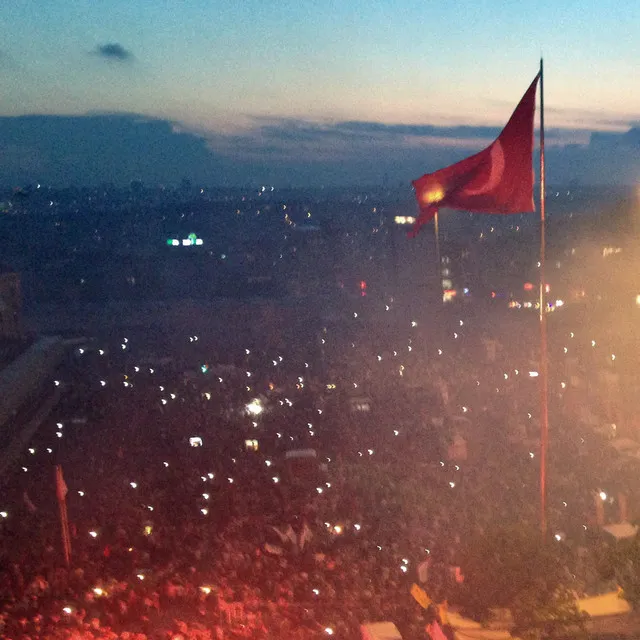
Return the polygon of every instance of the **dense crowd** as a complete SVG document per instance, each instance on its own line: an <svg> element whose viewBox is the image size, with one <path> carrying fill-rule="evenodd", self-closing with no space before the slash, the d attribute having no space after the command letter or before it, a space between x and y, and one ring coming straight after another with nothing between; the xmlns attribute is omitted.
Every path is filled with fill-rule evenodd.
<svg viewBox="0 0 640 640"><path fill-rule="evenodd" d="M181 639L279 638L359 638L361 623L388 620L394 622L407 640L424 638L435 609L424 610L409 593L416 582L437 602L454 601L462 577L458 560L467 540L495 522L517 521L537 527L538 405L535 349L509 336L509 325L490 335L463 315L447 317L442 330L414 321L403 331L378 326L337 336L325 330L326 353L305 353L303 348L266 350L250 343L238 357L209 361L203 339L201 356L191 368L178 360L146 361L135 350L135 336L78 347L60 372L66 392L52 420L41 428L12 478L0 505L0 637L7 638ZM550 353L556 372L550 381L554 444L550 467L549 518L581 592L604 588L590 552L589 536L595 529L592 494L613 478L616 467L603 453L604 437L578 416L574 407L589 408L588 387L573 385L581 400L569 407L561 385L567 372L557 352ZM71 563L66 567L62 551L53 464L63 466L71 542Z"/></svg>

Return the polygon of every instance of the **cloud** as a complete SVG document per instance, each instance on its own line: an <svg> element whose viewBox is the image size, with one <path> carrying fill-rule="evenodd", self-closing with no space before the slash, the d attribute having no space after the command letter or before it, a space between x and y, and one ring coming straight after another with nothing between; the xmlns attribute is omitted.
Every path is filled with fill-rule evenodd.
<svg viewBox="0 0 640 640"><path fill-rule="evenodd" d="M591 137L591 143L601 148L606 147L612 148L626 147L640 151L640 127L636 126L623 133L599 132L594 132Z"/></svg>
<svg viewBox="0 0 640 640"><path fill-rule="evenodd" d="M346 121L335 125L337 129L347 131L378 135L431 137L462 138L478 138L482 139L495 138L500 132L500 127L476 126L442 126L426 124L390 124L366 121Z"/></svg>
<svg viewBox="0 0 640 640"><path fill-rule="evenodd" d="M602 110L592 110L581 108L563 107L545 106L545 114L555 121L565 123L572 123L578 128L596 130L602 130L623 132L636 125L639 118L638 114L631 114L609 113Z"/></svg>
<svg viewBox="0 0 640 640"><path fill-rule="evenodd" d="M40 181L58 186L79 185L94 185L111 182L121 185L138 178L149 184L174 184L185 176L209 184L224 183L223 166L201 137L186 133L174 134L171 122L135 115L115 115L62 116L38 115L32 116L0 117L0 185L23 184Z"/></svg>
<svg viewBox="0 0 640 640"><path fill-rule="evenodd" d="M401 138L407 141L413 138L421 139L438 146L454 146L464 148L480 147L491 143L501 132L501 127L493 126L474 126L466 125L448 126L425 124L388 124L376 122L356 121L348 121L336 124L336 128L340 130L365 133L374 136L381 136ZM556 128L545 131L548 144L586 143L588 138L582 129L562 128Z"/></svg>
<svg viewBox="0 0 640 640"><path fill-rule="evenodd" d="M266 181L282 185L283 179L291 184L377 184L383 177L391 181L404 182L458 161L490 144L500 132L500 127L472 126L447 126L427 124L392 124L369 121L311 121L300 119L255 117L249 127L230 135L217 132L205 134L211 149L226 160L242 167L250 167ZM631 184L640 172L640 129L634 128L632 120L624 132L566 127L548 128L546 132L548 181L557 184L572 182L583 184Z"/></svg>
<svg viewBox="0 0 640 640"><path fill-rule="evenodd" d="M548 156L548 174L560 176L565 181L574 181L580 184L636 184L640 173L640 128L632 127L622 133L596 131L592 132L587 145L568 145L555 149Z"/></svg>
<svg viewBox="0 0 640 640"><path fill-rule="evenodd" d="M377 157L399 155L404 163L410 157L431 157L453 161L488 146L500 133L500 127L474 126L447 126L427 124L392 124L369 121L320 122L286 118L255 118L252 126L233 135L214 133L207 136L216 151L235 157L255 158L259 156L284 160L309 156L311 161L322 159L338 161L347 161L361 158L363 154L374 153ZM569 144L589 144L589 131L566 129L552 129L547 131L546 139L548 146L563 146Z"/></svg>
<svg viewBox="0 0 640 640"><path fill-rule="evenodd" d="M107 44L98 45L93 53L98 56L108 60L114 60L122 62L125 62L133 60L133 54L118 43L105 43Z"/></svg>
<svg viewBox="0 0 640 640"><path fill-rule="evenodd" d="M331 146L335 148L354 149L356 145L369 145L376 144L387 146L399 144L404 146L412 141L428 140L433 144L438 145L440 140L447 141L449 145L469 148L480 147L491 142L499 134L500 129L496 127L447 126L403 124L390 124L368 121L323 122L286 118L255 118L252 126L241 135L245 138L254 138L260 142L283 147L306 145ZM234 142L238 142L237 138L233 137Z"/></svg>
<svg viewBox="0 0 640 640"><path fill-rule="evenodd" d="M157 119L138 114L93 113L85 116L36 116L0 117L0 184L24 184L38 180L61 186L70 184L93 185L108 181L123 185L138 177L148 184L176 184L183 176L202 184L236 186L252 183L291 186L399 184L410 185L410 180L460 160L490 143L500 130L486 127L391 124L362 121L321 122L301 119L256 117L250 120L246 128L229 133L225 130L197 131L183 123ZM640 174L640 127L630 127L624 132L548 129L547 176L549 184L634 184Z"/></svg>

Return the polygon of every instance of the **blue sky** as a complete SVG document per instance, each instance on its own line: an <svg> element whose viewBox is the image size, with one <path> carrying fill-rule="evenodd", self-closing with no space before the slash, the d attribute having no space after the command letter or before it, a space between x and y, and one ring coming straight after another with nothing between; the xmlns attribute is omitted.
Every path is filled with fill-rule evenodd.
<svg viewBox="0 0 640 640"><path fill-rule="evenodd" d="M126 112L166 119L227 146L240 134L259 146L264 123L306 123L315 127L350 122L416 125L502 126L537 71L540 54L544 53L546 118L548 128L564 128L567 142L587 143L589 130L626 131L640 121L640 87L636 78L640 49L640 4L606 0L522 0L430 1L400 0L383 2L304 0L14 0L0 3L0 81L0 116Z"/></svg>
<svg viewBox="0 0 640 640"><path fill-rule="evenodd" d="M25 113L81 113L88 110L119 110L164 116L208 127L224 122L241 122L241 116L284 116L420 123L450 121L475 124L500 123L534 76L540 53L544 51L547 105L564 111L549 116L550 124L568 122L590 126L595 116L633 118L640 115L640 91L634 75L640 53L640 4L590 0L430 1L398 0L394 2L258 0L164 0L13 0L0 5L0 24L4 24L1 49L7 61L3 66L4 85L0 105L2 115ZM88 52L105 43L118 43L134 56L125 64L89 56ZM573 110L595 111L592 118L574 115Z"/></svg>

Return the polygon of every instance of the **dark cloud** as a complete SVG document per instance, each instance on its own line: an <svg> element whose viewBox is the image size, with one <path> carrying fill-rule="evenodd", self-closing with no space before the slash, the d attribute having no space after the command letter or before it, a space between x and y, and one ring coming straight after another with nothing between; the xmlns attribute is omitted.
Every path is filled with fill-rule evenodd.
<svg viewBox="0 0 640 640"><path fill-rule="evenodd" d="M627 114L611 113L601 110L593 110L580 108L545 106L545 113L557 119L579 123L587 126L593 129L610 128L621 130L631 127L637 126L638 114Z"/></svg>
<svg viewBox="0 0 640 640"><path fill-rule="evenodd" d="M628 131L619 133L605 132L592 132L588 145L568 145L554 149L548 156L548 175L557 175L565 181L572 180L579 184L630 185L637 183L637 177L640 173L640 128L632 127Z"/></svg>
<svg viewBox="0 0 640 640"><path fill-rule="evenodd" d="M488 126L471 126L467 125L451 126L424 124L391 124L369 121L345 121L334 123L325 123L283 118L279 119L270 119L260 118L255 120L254 135L264 143L279 144L287 144L324 143L328 144L343 143L347 141L354 143L399 144L418 144L423 138L425 145L449 146L467 149L481 148L499 135L502 127ZM567 144L572 142L587 143L589 133L582 129L559 128L546 130L546 139L551 144Z"/></svg>
<svg viewBox="0 0 640 640"><path fill-rule="evenodd" d="M135 179L140 179L149 184L175 184L185 175L208 184L221 184L224 180L221 163L202 137L187 133L175 133L171 122L129 115L53 116L40 115L36 116L0 117L0 185L21 184L40 181L60 186L71 185L95 185L106 182L124 185Z"/></svg>
<svg viewBox="0 0 640 640"><path fill-rule="evenodd" d="M485 147L500 133L500 127L448 126L425 124L390 124L367 121L317 122L294 119L255 118L253 129L234 135L209 135L210 146L219 154L241 166L260 167L262 179L281 184L284 179L297 184L333 184L376 184L384 177L391 181L407 181L457 161ZM631 184L640 172L640 128L629 127L626 132L616 133L567 128L546 129L548 180L552 183L573 182L583 184Z"/></svg>
<svg viewBox="0 0 640 640"><path fill-rule="evenodd" d="M634 127L623 133L599 132L594 132L591 137L591 144L600 147L608 148L613 146L614 148L626 147L640 151L640 127Z"/></svg>
<svg viewBox="0 0 640 640"><path fill-rule="evenodd" d="M413 137L420 138L441 139L453 142L454 140L468 141L469 145L475 145L474 140L478 140L479 145L483 144L488 140L493 140L501 133L501 127L491 126L471 126L467 125L449 126L422 124L390 124L362 121L346 121L334 126L339 131L367 134L374 136L381 136L409 138ZM583 130L564 128L550 129L545 132L548 141L557 141L568 140L578 137L584 137Z"/></svg>
<svg viewBox="0 0 640 640"><path fill-rule="evenodd" d="M118 43L105 43L107 44L98 45L93 52L96 55L105 59L124 62L133 60L133 54Z"/></svg>
<svg viewBox="0 0 640 640"><path fill-rule="evenodd" d="M360 121L347 121L336 124L336 128L341 131L356 132L378 135L430 137L435 136L450 138L495 138L499 133L501 129L497 127L461 126L449 126L401 124L388 124L376 122Z"/></svg>
<svg viewBox="0 0 640 640"><path fill-rule="evenodd" d="M463 138L492 138L497 136L500 131L500 127L456 126L444 126L425 124L390 124L371 121L346 121L334 123L324 123L285 118L277 119L258 118L255 121L258 128L267 135L275 135L281 138L326 137L337 137L364 138L387 136L388 137L422 137L433 136Z"/></svg>
<svg viewBox="0 0 640 640"><path fill-rule="evenodd" d="M134 114L101 114L81 116L40 116L0 117L0 184L9 185L41 181L56 185L92 185L108 182L125 185L135 178L149 183L176 184L184 176L208 185L244 185L252 181L294 186L394 184L407 183L423 174L453 163L482 148L494 139L500 130L490 127L389 124L364 121L316 122L297 119L255 118L251 128L231 134L192 132L184 125ZM640 173L640 126L621 133L548 129L547 172L549 184L633 184ZM581 135L579 144L572 139Z"/></svg>

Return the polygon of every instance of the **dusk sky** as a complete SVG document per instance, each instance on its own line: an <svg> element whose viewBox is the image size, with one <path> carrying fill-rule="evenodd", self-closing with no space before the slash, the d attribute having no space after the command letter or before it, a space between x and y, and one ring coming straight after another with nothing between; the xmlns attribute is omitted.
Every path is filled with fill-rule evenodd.
<svg viewBox="0 0 640 640"><path fill-rule="evenodd" d="M1 4L0 76L4 87L0 99L0 116L47 114L130 113L168 120L185 130L208 138L212 151L226 157L237 154L266 161L262 148L274 159L274 142L269 136L276 127L282 152L282 132L320 131L331 136L331 144L318 145L318 154L340 156L341 139L334 127L345 124L434 125L434 131L385 130L394 134L394 145L409 148L474 148L491 139L468 129L451 135L451 125L502 127L536 72L541 52L545 59L546 127L558 130L550 142L588 144L590 131L626 132L640 122L640 91L636 77L640 37L640 4L605 0L582 2L542 0L460 2L399 0L395 2L328 2L187 0L183 2L150 0L97 2L77 0L14 0Z"/></svg>

